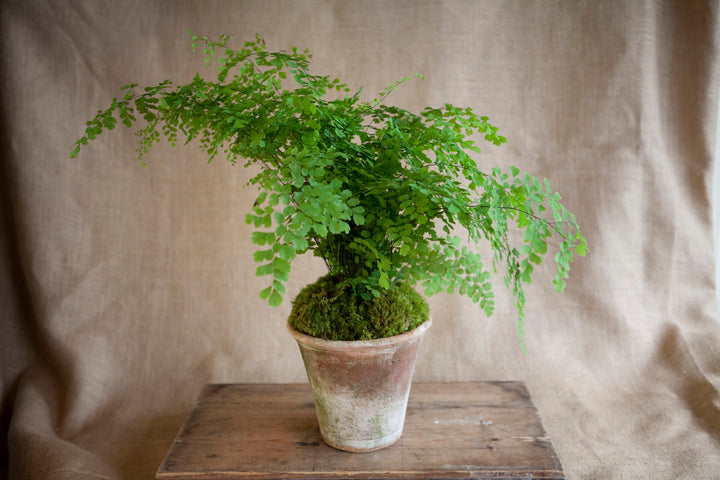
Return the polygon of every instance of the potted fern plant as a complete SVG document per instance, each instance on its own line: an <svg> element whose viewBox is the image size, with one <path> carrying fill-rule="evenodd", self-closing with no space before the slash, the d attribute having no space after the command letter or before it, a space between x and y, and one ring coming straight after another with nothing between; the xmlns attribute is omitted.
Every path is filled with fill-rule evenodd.
<svg viewBox="0 0 720 480"><path fill-rule="evenodd" d="M476 246L489 241L492 266L504 268L504 285L511 290L518 313L518 334L522 345L525 296L523 288L548 252L548 240L555 237L556 291L563 291L573 255L585 255L587 246L573 214L566 209L548 183L517 169L480 171L470 154L480 152L472 136L477 135L495 146L507 142L485 116L448 104L414 113L385 103L386 97L410 77L391 84L375 98L365 101L337 78L310 73L308 51L269 51L259 36L237 49L230 48L228 35L215 40L191 34L193 51L202 44L206 66L218 61L217 79L208 80L197 74L191 82L174 86L169 80L136 92L137 84L127 85L123 96L87 122L85 133L74 145L71 158L104 131L113 129L118 121L130 128L139 124L139 161L163 135L172 145L197 139L210 160L221 154L231 162L260 167L248 183L260 189L256 201L248 209L246 221L253 226L254 259L259 263L256 274L268 280L258 294L274 307L282 303L294 258L309 251L326 263L328 274L302 290L294 301L287 326L298 341L314 394L322 435L328 444L350 451L369 451L392 444L401 434L418 339L430 324L427 301L414 289L419 286L426 295L457 292L471 298L489 316L495 307L490 275ZM523 236L510 236L510 228L516 228ZM387 413L372 408L392 406Z"/></svg>

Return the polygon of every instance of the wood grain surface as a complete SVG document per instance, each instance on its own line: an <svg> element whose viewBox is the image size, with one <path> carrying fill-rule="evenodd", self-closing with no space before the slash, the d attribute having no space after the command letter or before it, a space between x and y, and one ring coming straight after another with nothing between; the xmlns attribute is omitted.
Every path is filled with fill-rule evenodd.
<svg viewBox="0 0 720 480"><path fill-rule="evenodd" d="M335 479L346 478L369 479L422 478L445 479L524 479L528 478L563 479L562 467L545 432L525 386L519 382L461 382L457 383L416 383L412 386L403 436L392 446L375 452L360 454L343 452L328 446L322 441L317 424L311 391L307 384L216 384L206 385L157 472L156 479Z"/></svg>

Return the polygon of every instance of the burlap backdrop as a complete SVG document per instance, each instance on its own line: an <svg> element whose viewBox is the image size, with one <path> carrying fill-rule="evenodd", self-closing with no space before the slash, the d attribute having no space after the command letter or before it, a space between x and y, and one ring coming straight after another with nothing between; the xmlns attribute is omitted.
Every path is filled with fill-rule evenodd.
<svg viewBox="0 0 720 480"><path fill-rule="evenodd" d="M515 313L498 280L498 312L489 319L462 297L445 295L430 298L435 324L423 342L415 379L448 381L510 379L526 381L569 478L718 478L720 474L720 334L714 289L712 210L712 164L720 78L718 4L711 1L227 1L64 1L10 0L0 6L2 213L0 288L2 383L3 450L12 478L151 478L203 384L211 382L305 382L297 348L284 328L289 302L274 310L260 300L245 215L257 193L243 187L249 173L220 159L207 166L196 146L174 149L163 144L149 155L147 169L135 162L135 137L123 128L104 136L73 161L67 158L72 142L82 134L85 122L127 83L190 79L202 66L202 54L190 54L188 29L211 35L230 33L240 42L260 33L271 48L308 47L314 54L314 72L336 75L372 96L391 81L419 71L427 76L394 93L390 101L413 109L449 102L489 115L509 141L499 149L488 145L476 161L483 165L516 166L550 180L581 223L590 243L590 256L575 262L567 294L558 297L551 289L552 267L539 272L529 294L527 313L528 355L523 355L515 333ZM318 259L304 258L297 263L289 285L291 295L324 271Z"/></svg>

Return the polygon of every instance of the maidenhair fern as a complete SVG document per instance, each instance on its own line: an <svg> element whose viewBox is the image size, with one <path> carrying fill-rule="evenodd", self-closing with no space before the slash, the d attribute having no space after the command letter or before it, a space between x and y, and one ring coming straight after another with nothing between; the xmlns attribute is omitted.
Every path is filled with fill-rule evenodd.
<svg viewBox="0 0 720 480"><path fill-rule="evenodd" d="M524 284L530 284L533 272L549 251L548 239L557 236L555 290L562 292L574 254L585 255L587 246L574 216L560 203L560 197L548 184L512 166L507 173L495 168L483 173L471 155L481 151L470 137L478 134L494 146L507 142L485 116L448 104L415 113L385 104L386 97L410 77L391 84L375 98L365 102L338 79L310 73L308 51L270 52L259 37L237 50L230 48L227 35L216 41L192 35L193 50L202 43L207 66L218 60L217 79L208 81L198 74L188 84L174 85L169 80L137 91L137 83L124 87L125 94L88 122L84 136L77 141L70 157L105 130L113 129L118 120L129 128L143 122L138 131L140 160L164 136L172 145L197 139L210 160L221 154L231 162L261 167L249 182L261 191L245 220L255 228L251 241L256 245L257 275L270 279L259 295L273 305L281 304L293 259L309 251L322 258L331 274L362 299L376 298L399 281L422 286L426 294L459 292L477 302L489 316L495 306L488 268L474 246L487 240L493 250L492 266L504 265L504 283L513 293L518 311L518 334L523 337ZM523 233L520 245L512 245L508 231L516 227ZM468 234L464 243L456 233L460 228Z"/></svg>

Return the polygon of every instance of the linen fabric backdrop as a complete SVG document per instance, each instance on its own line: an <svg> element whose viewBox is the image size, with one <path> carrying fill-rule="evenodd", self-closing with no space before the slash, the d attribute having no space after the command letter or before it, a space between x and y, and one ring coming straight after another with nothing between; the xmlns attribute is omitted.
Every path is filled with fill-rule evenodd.
<svg viewBox="0 0 720 480"><path fill-rule="evenodd" d="M476 160L482 168L515 166L549 180L578 219L589 242L590 256L575 260L565 294L554 294L552 253L528 290L526 355L516 336L516 313L498 275L496 279L497 311L488 319L464 296L442 294L429 298L434 322L421 347L414 381L520 380L526 383L569 479L720 478L720 338L713 253L713 166L720 77L718 3L709 1L276 1L179 1L9 0L0 5L2 205L0 285L2 393L2 473L14 479L152 478L203 385L212 382L306 382L299 352L285 326L293 294L325 272L320 259L302 256L292 270L287 301L273 309L257 297L265 279L255 277L249 226L243 222L258 192L244 187L250 173L219 158L208 164L196 144L174 148L162 142L147 157L147 169L136 161L136 137L122 126L100 137L72 161L67 156L89 119L131 82L188 81L203 68L203 53L191 53L188 30L207 35L232 34L236 46L260 33L271 49L309 48L314 55L312 72L338 77L370 99L390 82L415 73L425 74L393 93L387 101L415 111L448 102L489 116L509 142L499 148L485 143Z"/></svg>

